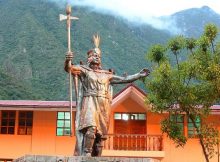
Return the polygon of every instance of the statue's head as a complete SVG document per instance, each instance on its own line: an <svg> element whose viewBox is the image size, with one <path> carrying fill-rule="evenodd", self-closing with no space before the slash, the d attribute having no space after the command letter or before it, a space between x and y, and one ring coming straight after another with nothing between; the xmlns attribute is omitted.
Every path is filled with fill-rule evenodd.
<svg viewBox="0 0 220 162"><path fill-rule="evenodd" d="M101 68L101 50L99 49L100 37L99 35L93 35L93 42L95 46L95 48L89 50L87 53L88 56L87 61L89 65L91 64L95 64L100 66Z"/></svg>

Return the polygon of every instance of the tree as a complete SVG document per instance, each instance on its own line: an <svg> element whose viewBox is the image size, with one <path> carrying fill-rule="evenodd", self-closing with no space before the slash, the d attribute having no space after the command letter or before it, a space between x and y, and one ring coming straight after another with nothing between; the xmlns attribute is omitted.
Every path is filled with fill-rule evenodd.
<svg viewBox="0 0 220 162"><path fill-rule="evenodd" d="M153 70L150 77L146 81L146 85L148 88L149 94L146 100L152 105L152 111L159 112L169 112L169 117L164 119L161 123L162 132L167 133L168 137L174 141L179 146L183 146L187 141L187 136L184 135L181 127L177 122L179 115L184 113L192 123L195 130L203 151L203 153L207 162L212 158L215 152L215 148L219 142L219 133L212 125L203 123L202 125L197 125L197 120L206 118L209 115L211 106L219 101L220 95L220 43L216 41L218 32L217 27L213 24L207 24L203 33L200 38L196 39L192 38L186 38L182 36L177 36L170 39L166 45L155 45L148 51L147 55L153 63Z"/></svg>

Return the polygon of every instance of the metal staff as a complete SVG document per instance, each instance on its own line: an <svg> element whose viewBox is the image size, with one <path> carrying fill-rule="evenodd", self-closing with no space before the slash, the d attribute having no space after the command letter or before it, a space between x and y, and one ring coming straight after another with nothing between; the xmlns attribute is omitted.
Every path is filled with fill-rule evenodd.
<svg viewBox="0 0 220 162"><path fill-rule="evenodd" d="M71 14L71 6L69 5L67 5L66 10L66 15L62 15L62 14L59 15L59 19L60 21L65 20L66 20L67 32L68 48L68 49L67 53L70 54L70 53L72 54L71 48L70 29L71 24L71 20L78 20L78 18L76 17L72 17ZM70 136L72 136L72 120L73 122L72 117L72 75L70 70L69 72L69 89L70 105ZM69 66L70 68L72 64L71 63L71 59L69 62Z"/></svg>

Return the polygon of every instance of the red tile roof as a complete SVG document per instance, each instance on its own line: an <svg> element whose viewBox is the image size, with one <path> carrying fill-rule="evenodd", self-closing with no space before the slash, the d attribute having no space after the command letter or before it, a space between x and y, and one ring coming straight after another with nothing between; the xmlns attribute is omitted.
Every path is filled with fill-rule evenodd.
<svg viewBox="0 0 220 162"><path fill-rule="evenodd" d="M141 89L134 84L132 83L129 84L116 94L115 94L113 98L116 98L118 96L124 91L128 88L130 87L134 87L135 88L145 96L147 96L147 94Z"/></svg>
<svg viewBox="0 0 220 162"><path fill-rule="evenodd" d="M211 110L219 110L220 112L220 105L213 105L211 108Z"/></svg>
<svg viewBox="0 0 220 162"><path fill-rule="evenodd" d="M36 108L34 107L43 108L56 108L60 107L65 108L69 107L69 101L44 101L28 100L0 100L0 107L22 107L29 108L27 107ZM76 102L74 100L73 105L74 108L76 106Z"/></svg>

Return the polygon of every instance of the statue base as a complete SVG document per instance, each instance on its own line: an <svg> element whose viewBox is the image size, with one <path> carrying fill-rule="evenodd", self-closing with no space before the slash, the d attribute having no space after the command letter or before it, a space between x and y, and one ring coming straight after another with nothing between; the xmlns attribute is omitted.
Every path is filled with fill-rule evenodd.
<svg viewBox="0 0 220 162"><path fill-rule="evenodd" d="M160 160L156 159L149 158L145 158L137 157L139 158L119 157L94 157L76 156L69 157L59 156L53 156L35 155L26 155L22 157L17 159L13 160L13 162L160 162Z"/></svg>

